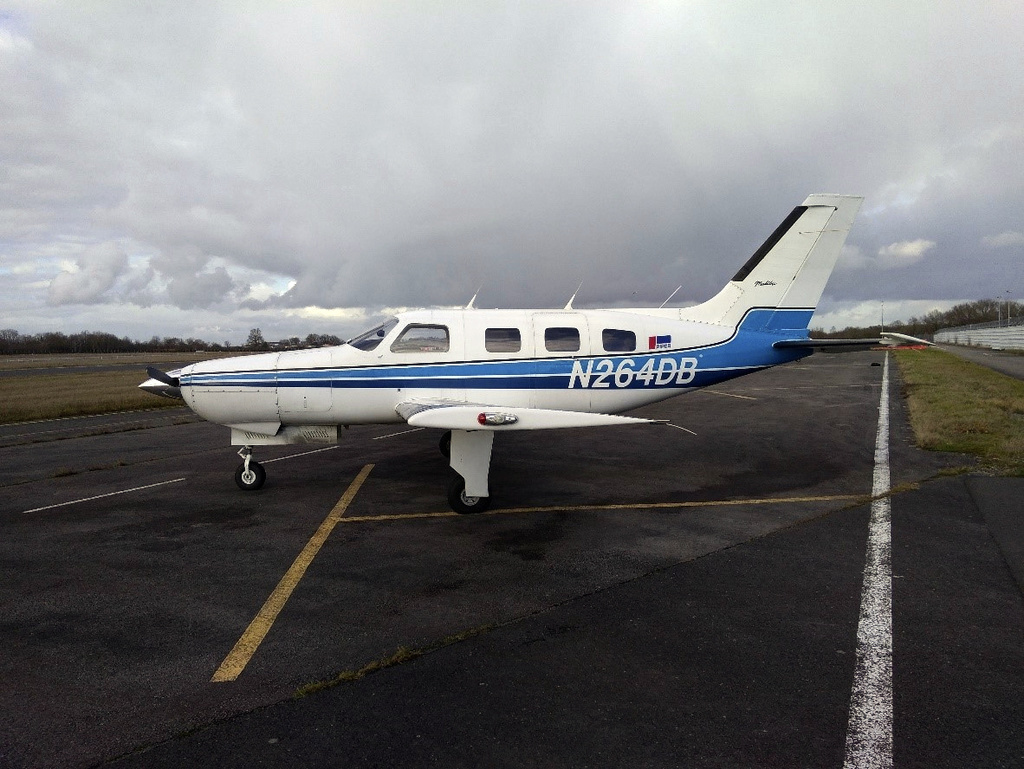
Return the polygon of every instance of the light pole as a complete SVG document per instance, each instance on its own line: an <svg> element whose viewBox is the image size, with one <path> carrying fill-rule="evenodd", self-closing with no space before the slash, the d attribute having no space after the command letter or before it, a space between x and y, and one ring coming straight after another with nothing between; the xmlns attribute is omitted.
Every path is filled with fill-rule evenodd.
<svg viewBox="0 0 1024 769"><path fill-rule="evenodd" d="M1005 290L1006 298L1006 322L1007 328L1010 324L1010 310L1009 305L1011 290Z"/></svg>

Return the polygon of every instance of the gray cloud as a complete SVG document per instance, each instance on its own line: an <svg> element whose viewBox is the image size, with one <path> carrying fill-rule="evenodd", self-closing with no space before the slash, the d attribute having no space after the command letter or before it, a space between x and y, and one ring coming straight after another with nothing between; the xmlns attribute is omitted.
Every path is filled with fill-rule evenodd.
<svg viewBox="0 0 1024 769"><path fill-rule="evenodd" d="M126 269L128 261L127 255L116 244L108 243L86 249L77 260L74 267L60 272L49 285L48 297L50 304L55 305L96 303L102 301L104 293L113 287L116 280Z"/></svg>
<svg viewBox="0 0 1024 769"><path fill-rule="evenodd" d="M373 307L466 302L479 285L481 306L560 306L583 278L579 305L661 301L681 283L675 302L699 301L713 293L806 193L828 191L866 194L845 269L832 279L826 301L937 300L993 294L1014 277L1024 245L1011 239L996 249L986 238L1023 231L1024 123L1016 106L1024 102L1018 35L1024 11L1013 5L894 4L877 1L849 7L698 2L666 6L558 3L502 7L345 4L264 6L243 13L235 4L186 3L144 8L117 2L83 8L69 3L31 4L0 18L0 156L0 271L35 259L38 272L10 274L40 305L87 301L208 308L228 318L242 306L271 313L304 306ZM130 276L94 267L87 288L58 266L88 245L132 242ZM295 281L290 290L269 298L249 296L249 271ZM912 259L884 249L916 241L935 243ZM151 333L191 334L191 329L152 328ZM36 318L29 305L6 308Z"/></svg>

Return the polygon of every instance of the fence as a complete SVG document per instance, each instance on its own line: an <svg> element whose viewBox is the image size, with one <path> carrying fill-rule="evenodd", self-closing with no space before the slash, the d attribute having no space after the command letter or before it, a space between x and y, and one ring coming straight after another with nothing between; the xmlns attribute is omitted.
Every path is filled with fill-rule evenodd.
<svg viewBox="0 0 1024 769"><path fill-rule="evenodd" d="M1005 349L1024 350L1024 318L1015 318L1010 321L994 322L941 329L934 333L934 342L941 343L986 347L993 349Z"/></svg>

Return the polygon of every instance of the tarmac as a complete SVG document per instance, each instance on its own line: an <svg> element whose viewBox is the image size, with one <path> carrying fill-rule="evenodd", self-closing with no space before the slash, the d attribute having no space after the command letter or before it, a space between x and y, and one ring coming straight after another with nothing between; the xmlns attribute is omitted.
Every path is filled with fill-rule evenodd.
<svg viewBox="0 0 1024 769"><path fill-rule="evenodd" d="M638 413L671 424L498 436L491 476L493 507L485 516L454 516L443 501L448 472L434 431L382 426L346 430L338 447L292 446L257 450L270 475L261 492L241 493L231 479L237 462L224 429L197 421L183 410L0 427L0 765L7 766L495 766L843 766L858 653L858 625L866 561L883 352L822 355L642 409ZM1024 766L1024 504L1020 481L959 471L970 459L915 449L892 365L889 452L891 474L892 754L893 766ZM297 697L305 685L335 680L350 679Z"/></svg>

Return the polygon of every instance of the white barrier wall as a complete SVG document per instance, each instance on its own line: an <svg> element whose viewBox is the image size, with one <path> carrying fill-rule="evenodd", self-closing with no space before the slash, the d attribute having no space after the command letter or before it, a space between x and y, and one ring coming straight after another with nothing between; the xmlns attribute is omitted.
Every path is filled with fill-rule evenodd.
<svg viewBox="0 0 1024 769"><path fill-rule="evenodd" d="M938 330L934 336L934 342L953 344L985 347L993 349L1003 349L1024 350L1024 325L1020 324L1006 327L986 328L977 328L967 327L943 329Z"/></svg>

